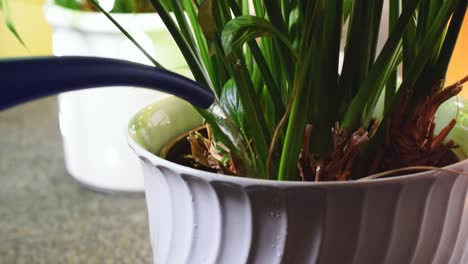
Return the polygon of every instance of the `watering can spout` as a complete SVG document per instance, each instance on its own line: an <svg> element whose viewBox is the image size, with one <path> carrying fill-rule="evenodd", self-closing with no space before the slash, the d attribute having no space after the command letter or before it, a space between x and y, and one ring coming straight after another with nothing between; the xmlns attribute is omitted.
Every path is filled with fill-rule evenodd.
<svg viewBox="0 0 468 264"><path fill-rule="evenodd" d="M172 94L181 98L196 106L203 108L209 108L216 98L211 90L187 78L169 71L142 64L117 59L89 57L65 56L63 57L39 57L35 58L0 60L1 87L2 95L0 95L0 110L32 100L65 92L97 87L130 86L153 89Z"/></svg>

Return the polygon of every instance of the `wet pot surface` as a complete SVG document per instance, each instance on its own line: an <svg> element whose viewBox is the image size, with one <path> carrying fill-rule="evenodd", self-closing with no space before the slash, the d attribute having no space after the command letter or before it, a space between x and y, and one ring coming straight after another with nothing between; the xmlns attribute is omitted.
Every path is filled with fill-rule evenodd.
<svg viewBox="0 0 468 264"><path fill-rule="evenodd" d="M130 124L129 143L140 158L144 169L146 194L149 215L150 231L155 263L455 263L468 263L468 203L467 198L468 178L464 176L438 172L428 172L377 180L358 182L281 182L228 176L197 170L168 161L155 155L172 137L201 124L193 121L198 114L188 106L176 99L170 99L170 109L163 102L139 113ZM455 170L468 171L468 160L448 167ZM148 120L162 120L156 116L166 118L159 125Z"/></svg>

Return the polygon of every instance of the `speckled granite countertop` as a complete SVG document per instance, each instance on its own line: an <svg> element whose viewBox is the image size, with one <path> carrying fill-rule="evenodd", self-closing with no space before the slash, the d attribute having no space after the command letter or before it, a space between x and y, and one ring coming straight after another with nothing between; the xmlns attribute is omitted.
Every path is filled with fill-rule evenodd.
<svg viewBox="0 0 468 264"><path fill-rule="evenodd" d="M152 259L147 222L146 206L143 195L108 195L95 192L83 187L66 172L63 160L63 154L57 118L57 109L56 98L51 97L0 112L0 263L151 263Z"/></svg>

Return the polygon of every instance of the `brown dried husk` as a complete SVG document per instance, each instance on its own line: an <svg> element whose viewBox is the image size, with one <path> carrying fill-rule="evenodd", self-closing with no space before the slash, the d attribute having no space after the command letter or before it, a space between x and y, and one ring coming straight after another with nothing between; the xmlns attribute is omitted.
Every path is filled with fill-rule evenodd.
<svg viewBox="0 0 468 264"><path fill-rule="evenodd" d="M468 76L458 82L443 89L439 89L441 83L434 85L432 93L416 103L414 108L410 107L411 92L407 93L396 108L391 119L386 123L383 147L370 167L369 174L401 168L416 166L428 166L441 167L449 165L457 161L451 151L457 146L453 140L447 140L447 136L456 124L456 119L451 120L436 136L434 131L436 126L435 119L435 114L440 105L452 97L457 95L462 89L462 84L468 80Z"/></svg>
<svg viewBox="0 0 468 264"><path fill-rule="evenodd" d="M187 140L189 141L191 148L191 155L188 157L192 160L195 167L199 164L206 167L214 169L219 173L229 175L242 175L242 168L239 161L232 154L230 149L223 144L214 140L208 123L205 127L208 133L207 137L204 137L199 131L193 131L188 135Z"/></svg>
<svg viewBox="0 0 468 264"><path fill-rule="evenodd" d="M369 168L368 174L417 166L443 167L457 161L451 158L452 149L458 146L451 140L445 140L457 121L453 120L436 135L434 132L435 128L435 113L441 104L459 93L462 88L462 84L468 80L468 76L458 82L443 89L439 89L441 83L434 85L432 94L417 102L414 106L410 106L411 93L407 93L400 102L390 120L386 123L383 146ZM303 181L343 181L350 180L353 169L359 161L361 148L368 141L380 124L378 120L374 120L370 127L369 131L360 128L350 134L337 123L331 130L334 145L331 155L324 157L318 157L311 154L309 149L310 139L313 134L313 124L308 124L305 129L303 145L298 161L298 167L300 175ZM191 157L194 162L210 168L216 169L219 173L233 175L242 175L242 169L236 158L227 147L214 141L210 132L207 138L197 132L191 132L188 138L192 152Z"/></svg>
<svg viewBox="0 0 468 264"><path fill-rule="evenodd" d="M357 129L350 137L345 129L340 128L337 122L332 130L332 133L334 147L331 155L324 158L316 158L309 153L309 147L312 130L312 125L307 125L303 144L303 148L300 155L298 163L298 167L301 178L305 181L344 181L350 179L352 169L359 154L360 149L363 144L369 140L369 133L361 128Z"/></svg>
<svg viewBox="0 0 468 264"><path fill-rule="evenodd" d="M468 80L468 76L458 82L443 89L439 89L441 82L435 85L431 94L418 102L412 108L410 105L411 93L407 93L396 108L392 117L387 123L385 129L383 147L371 164L368 174L418 166L442 167L453 163L457 161L451 150L457 146L453 140L447 140L448 135L457 122L453 120L436 135L434 132L435 128L435 113L441 104L459 93L462 88L462 84ZM331 156L317 158L309 153L310 138L312 133L312 125L308 125L305 132L303 146L298 162L298 166L301 178L305 181L340 181L349 180L354 167L358 162L361 147L369 140L370 135L373 135L379 125L379 121L375 121L370 127L370 132L360 128L350 135L336 124L332 131L334 146Z"/></svg>

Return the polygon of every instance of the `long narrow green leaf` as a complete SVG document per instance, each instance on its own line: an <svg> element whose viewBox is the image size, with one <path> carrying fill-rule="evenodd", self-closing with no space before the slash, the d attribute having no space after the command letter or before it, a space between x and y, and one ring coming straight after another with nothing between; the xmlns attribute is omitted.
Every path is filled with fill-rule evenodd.
<svg viewBox="0 0 468 264"><path fill-rule="evenodd" d="M215 74L213 67L213 63L210 57L209 52L208 45L201 28L198 23L198 16L197 12L198 8L196 5L196 3L191 0L183 0L183 5L188 17L195 36L201 58L202 61L212 81L215 92L218 96L220 94L223 84L220 80L219 73Z"/></svg>
<svg viewBox="0 0 468 264"><path fill-rule="evenodd" d="M353 131L361 125L361 118L367 119L372 111L373 107L366 104L369 102L377 102L377 98L380 94L383 88L383 86L387 81L390 74L395 68L398 58L399 46L401 46L401 40L410 21L417 7L418 1L413 1L408 4L399 18L394 30L390 35L375 63L362 85L354 99L352 101L346 112L341 125L349 131Z"/></svg>
<svg viewBox="0 0 468 264"><path fill-rule="evenodd" d="M274 79L271 72L269 67L264 57L255 40L253 40L248 42L250 48L266 86L268 87L268 91L272 100L273 100L276 107L278 113L283 113L285 108L282 102L281 97L280 89ZM277 121L279 117L277 114Z"/></svg>
<svg viewBox="0 0 468 264"><path fill-rule="evenodd" d="M312 36L318 33L312 29L318 19L315 18L314 14L320 14L320 12L314 12L320 1L301 1L297 3L297 24L306 26L300 26L298 33L297 47L303 58L304 64L295 69L294 82L290 89L282 89L283 100L287 106L288 111L281 117L281 122L275 130L274 139L269 148L273 152L275 148L280 154L278 175L277 176L278 180L294 180L298 179L297 166L297 159L302 145L302 141L299 136L304 129L309 117L308 113L311 101L310 98L310 90L305 80L305 76L314 74L311 69L312 59L318 50L318 42L311 42ZM286 127L283 141L278 143L281 132L279 130L284 126ZM270 52L272 60L275 60L275 51L271 47ZM270 153L270 157L274 157L274 153ZM273 66L277 64L270 62ZM270 164L275 162L269 161Z"/></svg>
<svg viewBox="0 0 468 264"><path fill-rule="evenodd" d="M415 86L418 80L431 76L421 76L421 72L425 69L424 65L429 61L434 50L437 46L437 41L453 13L456 1L446 0L440 9L436 17L433 21L420 46L421 47L415 59L411 62L411 66L409 67L407 77L403 78L403 82L397 92L390 108L385 112L384 117L378 129L367 146L362 152L361 164L357 167L355 178L365 176L368 162L378 151L382 141L387 122L391 117L393 110L398 104L398 99L400 99L407 94L408 90L417 89ZM428 87L421 87L418 89L432 89L432 86ZM413 97L419 98L416 92ZM461 10L466 12L466 7ZM461 0L464 1L466 6L466 0ZM457 12L461 12L457 8Z"/></svg>
<svg viewBox="0 0 468 264"><path fill-rule="evenodd" d="M298 180L299 178L297 164L302 143L302 139L299 135L301 136L307 123L308 115L303 113L304 109L308 109L310 105L310 89L306 89L304 88L306 69L309 69L312 60L310 59L314 53L312 47L311 48L304 59L305 63L303 70L300 70L295 77L295 83L294 90L296 90L296 95L293 99L292 105L283 146L281 153L279 169L277 179L281 181L294 180Z"/></svg>
<svg viewBox="0 0 468 264"><path fill-rule="evenodd" d="M254 8L256 16L265 18L265 10L263 5L263 1L252 1Z"/></svg>
<svg viewBox="0 0 468 264"><path fill-rule="evenodd" d="M258 174L262 177L266 177L265 167L268 150L268 142L270 141L270 137L264 117L261 110L258 106L259 99L257 98L257 94L253 93L254 89L251 77L246 66L242 51L241 49L238 49L225 59L224 51L220 40L216 39L213 43L216 49L216 56L222 56L223 60L222 61L228 69L230 74L235 80L240 99L245 110L249 114L249 118L245 124L247 134L252 137L252 141L255 148L255 152L259 160ZM215 21L217 29L221 27L227 19L230 19L230 15L225 12L226 9L225 2L216 2L216 6L213 6L214 10L220 10L217 12L213 12L213 20Z"/></svg>
<svg viewBox="0 0 468 264"><path fill-rule="evenodd" d="M98 0L91 0L95 7L107 17L122 33L123 34L144 54L145 58L146 57L157 67L164 68L161 64L154 59L140 44L132 37L130 33L125 30L111 15L101 7L97 1Z"/></svg>
<svg viewBox="0 0 468 264"><path fill-rule="evenodd" d="M309 112L312 104L316 102L311 98L312 88L319 83L317 79L320 75L321 65L313 59L320 58L321 51L319 46L324 20L324 12L321 12L319 1L304 1L301 6L302 10L303 18L309 25L302 34L304 36L301 42L301 49L304 59L304 64L296 69L294 79L291 108L285 134L284 143L281 152L278 180L298 180L299 178L297 163L302 145L302 138L297 135L302 135L310 116Z"/></svg>
<svg viewBox="0 0 468 264"><path fill-rule="evenodd" d="M344 0L343 3L343 13L342 17L343 17L342 23L346 23L345 22L349 17L351 12L353 1L354 0Z"/></svg>
<svg viewBox="0 0 468 264"><path fill-rule="evenodd" d="M129 13L136 12L136 2L134 1L116 0L114 2L114 4L110 12L113 12L118 13L116 12Z"/></svg>
<svg viewBox="0 0 468 264"><path fill-rule="evenodd" d="M278 57L281 62L278 66L280 70L281 75L281 79L284 83L292 88L294 64L292 60L293 54L290 53L290 49L287 48L283 43L279 43L275 38L272 41L273 46L275 49L274 56ZM264 7L268 16L268 19L274 26L276 28L286 36L289 38L289 34L287 25L282 15L281 7L276 0L268 1L264 2Z"/></svg>
<svg viewBox="0 0 468 264"><path fill-rule="evenodd" d="M419 50L419 41L423 41L417 38L417 20L415 15L413 15L403 37L403 64L402 66L403 78L407 77L409 67L410 67L411 63L415 58ZM404 0L402 6L403 4L403 9L407 7L406 5L412 2L408 0ZM422 2L424 1L419 1Z"/></svg>
<svg viewBox="0 0 468 264"><path fill-rule="evenodd" d="M211 12L212 12L210 20L216 31L214 38L211 42L212 51L212 60L216 61L221 68L217 70L221 77L220 81L221 81L223 85L232 77L232 64L237 63L234 61L227 60L221 43L221 33L222 29L227 22L231 19L231 14L227 3L223 1L214 1L212 6ZM243 63L245 66L245 61Z"/></svg>
<svg viewBox="0 0 468 264"><path fill-rule="evenodd" d="M241 0L242 4L241 8L242 10L242 15L249 15L250 13L250 5L249 0Z"/></svg>
<svg viewBox="0 0 468 264"><path fill-rule="evenodd" d="M263 116L257 102L256 95L250 92L254 90L254 89L246 67L240 56L235 58L239 63L231 67L231 71L236 82L238 90L245 112L249 113L249 120L245 125L249 136L252 136L253 142L259 160L263 167L258 168L259 174L262 178L266 178L265 166L268 152L268 143L271 139Z"/></svg>
<svg viewBox="0 0 468 264"><path fill-rule="evenodd" d="M274 26L281 32L286 35L287 35L287 25L282 15L281 11L281 7L276 0L270 0L272 1L267 0L264 4L264 8L265 8L268 15L269 19Z"/></svg>
<svg viewBox="0 0 468 264"><path fill-rule="evenodd" d="M417 24L416 39L418 40L422 40L424 35L428 28L428 25L430 21L430 6L434 4L430 3L436 1L421 1L419 7L418 6Z"/></svg>
<svg viewBox="0 0 468 264"><path fill-rule="evenodd" d="M337 104L338 84L339 75L338 75L340 51L340 43L342 27L341 19L335 19L342 16L343 6L343 0L327 0L323 1L325 10L328 11L325 14L320 46L320 63L321 65L320 70L322 73L317 86L312 95L316 103L312 106L314 110L312 114L314 123L319 122L323 124L325 133L330 134L329 129L336 120L338 120L338 112L335 104ZM327 140L325 140L317 144L325 144Z"/></svg>
<svg viewBox="0 0 468 264"><path fill-rule="evenodd" d="M434 21L442 6L445 0L433 0L431 1L427 1L431 4L430 5L428 17L428 22L426 26L425 32L427 32L432 24L432 21ZM439 55L439 53L442 47L444 38L446 32L442 32L437 40L437 44L436 47L433 52L429 63L433 65L435 64ZM423 41L423 38L421 38L417 41Z"/></svg>
<svg viewBox="0 0 468 264"><path fill-rule="evenodd" d="M199 53L198 45L192 33L192 30L188 23L185 15L186 13L181 3L180 2L182 1L169 1L171 8L173 14L175 15L178 26L184 38L188 44L192 49L193 53L194 53L200 57L201 56Z"/></svg>
<svg viewBox="0 0 468 264"><path fill-rule="evenodd" d="M427 68L422 66L427 64L435 50L439 44L438 40L439 40L452 14L453 8L457 1L458 0L446 0L440 9L437 15L420 45L420 49L417 56L411 61L411 66L409 67L407 77L403 77L403 81L397 93L401 95L410 89L414 89L416 98L422 94L425 94L432 89L432 83L428 88L424 85L419 85L415 87L415 85L421 78L420 74Z"/></svg>
<svg viewBox="0 0 468 264"><path fill-rule="evenodd" d="M282 0L281 3L281 9L283 17L284 17L285 25L288 26L290 22L290 11L291 13L290 7L291 1L286 1Z"/></svg>
<svg viewBox="0 0 468 264"><path fill-rule="evenodd" d="M276 120L279 120L281 113L283 113L285 108L282 101L280 90L277 83L274 79L271 71L269 65L276 65L273 63L268 64L264 54L259 47L255 39L247 42L250 50L257 64L259 70L266 85L268 89L269 96L274 103L277 108L276 115ZM235 3L233 0L229 0L230 5L233 12L236 17L242 16L241 10ZM263 88L255 86L259 91ZM265 53L268 54L268 50L264 49ZM264 42L261 43L264 44Z"/></svg>
<svg viewBox="0 0 468 264"><path fill-rule="evenodd" d="M67 8L75 10L80 10L81 6L79 2L75 0L53 0L54 4Z"/></svg>
<svg viewBox="0 0 468 264"><path fill-rule="evenodd" d="M377 55L377 45L379 36L380 28L382 13L383 4L384 0L374 0L375 4L374 8L373 9L372 20L371 35L372 33L371 42L371 50L370 55L371 67L374 60Z"/></svg>
<svg viewBox="0 0 468 264"><path fill-rule="evenodd" d="M25 47L26 47L25 43L18 32L14 25L13 21L11 17L11 11L9 5L9 0L1 0L0 3L0 9L2 12L4 16L4 21L6 25L9 30L21 44Z"/></svg>
<svg viewBox="0 0 468 264"><path fill-rule="evenodd" d="M322 17L319 23L315 24L314 31L316 32L313 41L318 43L317 47L318 51L314 56L314 62L309 70L313 77L307 77L308 82L305 84L310 90L310 100L314 101L310 106L307 114L309 118L308 122L314 126L314 135L310 141L311 150L314 154L325 155L331 151L333 144L330 129L338 119L338 113L336 105L340 97L338 95L338 72L341 30L341 20L335 18L342 16L342 0L331 0L329 1L320 1L318 12Z"/></svg>
<svg viewBox="0 0 468 264"><path fill-rule="evenodd" d="M292 46L287 37L280 32L268 21L262 18L254 16L239 16L229 21L225 26L222 32L221 41L226 55L230 55L233 49L242 47L245 43L258 37L273 35L277 37L289 48L291 52L297 60L299 60L298 56Z"/></svg>
<svg viewBox="0 0 468 264"><path fill-rule="evenodd" d="M460 0L455 8L455 12L451 18L450 23L442 48L435 66L433 77L435 81L439 80L444 79L457 39L467 11L468 0Z"/></svg>
<svg viewBox="0 0 468 264"><path fill-rule="evenodd" d="M198 58L183 36L178 27L172 18L169 13L163 5L159 0L150 0L151 3L171 34L174 40L178 46L184 57L190 69L195 80L204 85L209 87L213 87L211 80L204 70L202 65Z"/></svg>
<svg viewBox="0 0 468 264"><path fill-rule="evenodd" d="M229 3L226 1L217 1L216 4L221 12L219 13L223 15L223 22L224 22L220 28L218 28L218 31L221 32L224 26L227 22L233 18Z"/></svg>
<svg viewBox="0 0 468 264"><path fill-rule="evenodd" d="M384 111L385 113L389 108L393 98L396 92L398 75L398 71L396 68L390 75L385 88ZM389 35L394 30L399 16L400 10L400 0L391 0L388 2L389 6L389 14L388 29Z"/></svg>
<svg viewBox="0 0 468 264"><path fill-rule="evenodd" d="M373 36L375 24L374 26L375 15L373 10L380 1L355 0L353 3L351 18L349 22L347 39L345 49L345 54L343 62L343 66L340 78L340 91L344 97L341 108L346 107L351 99L355 96L362 84L370 69L373 62L373 48L376 44L376 38Z"/></svg>

